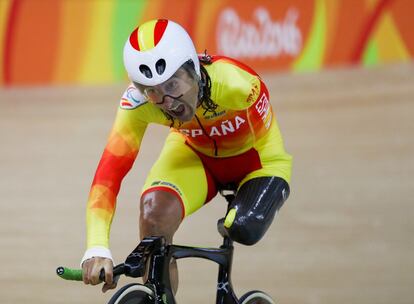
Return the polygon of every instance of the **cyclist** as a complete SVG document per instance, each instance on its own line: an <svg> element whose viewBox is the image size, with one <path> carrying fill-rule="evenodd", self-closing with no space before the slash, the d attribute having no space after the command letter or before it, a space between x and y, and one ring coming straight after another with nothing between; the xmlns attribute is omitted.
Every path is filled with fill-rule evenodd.
<svg viewBox="0 0 414 304"><path fill-rule="evenodd" d="M236 198L225 218L224 226L227 233L233 240L242 244L252 245L260 240L270 225L276 213L288 197L292 157L285 152L282 138L269 99L268 90L260 77L249 67L233 59L222 56L197 55L193 42L186 31L178 24L169 20L159 19L146 22L133 31L124 46L124 64L131 82L122 97L112 130L97 169L91 188L87 205L87 249L82 260L84 284L98 285L100 269L105 269L104 291L115 287L112 272L113 263L109 247L109 234L117 197L122 180L130 169L138 153L142 138L149 123L157 123L171 128L159 157L149 173L142 191L140 201L139 233L141 239L146 236L163 235L169 243L184 218L199 209L216 195L219 187L231 183L238 185ZM175 290L179 282L175 260L170 266L172 284Z"/></svg>

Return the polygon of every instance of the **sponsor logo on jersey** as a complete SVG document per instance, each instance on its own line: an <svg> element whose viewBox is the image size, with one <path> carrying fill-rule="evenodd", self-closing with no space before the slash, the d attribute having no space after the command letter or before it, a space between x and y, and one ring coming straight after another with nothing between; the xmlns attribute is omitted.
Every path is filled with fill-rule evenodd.
<svg viewBox="0 0 414 304"><path fill-rule="evenodd" d="M205 120L206 119L208 120L213 119L217 117L222 116L226 114L226 112L224 109L223 111L217 112L211 113L213 114L203 116Z"/></svg>
<svg viewBox="0 0 414 304"><path fill-rule="evenodd" d="M247 98L247 102L250 104L255 102L257 99L260 93L260 89L259 82L255 79L252 84L251 91Z"/></svg>
<svg viewBox="0 0 414 304"><path fill-rule="evenodd" d="M257 112L262 119L263 122L267 130L270 127L272 115L270 104L269 100L265 94L262 94L261 98L258 101L255 105L255 110L256 108Z"/></svg>
<svg viewBox="0 0 414 304"><path fill-rule="evenodd" d="M120 107L123 109L128 109L126 110L134 109L146 103L145 99L142 95L135 87L131 86L129 87L128 87L121 99L120 103Z"/></svg>
<svg viewBox="0 0 414 304"><path fill-rule="evenodd" d="M173 189L179 193L179 195L182 195L182 193L177 186L169 182L163 181L155 181L150 185L153 186L164 186L169 187Z"/></svg>

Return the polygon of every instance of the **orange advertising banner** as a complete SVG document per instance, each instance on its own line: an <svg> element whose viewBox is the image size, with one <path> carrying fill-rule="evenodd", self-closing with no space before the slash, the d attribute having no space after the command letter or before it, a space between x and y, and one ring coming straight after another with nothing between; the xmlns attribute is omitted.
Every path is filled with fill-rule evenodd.
<svg viewBox="0 0 414 304"><path fill-rule="evenodd" d="M414 57L414 0L254 0L178 0L173 2L166 0L142 0L138 1L96 0L81 1L65 0L0 0L0 85L89 84L118 82L127 80L122 60L122 50L126 39L135 27L148 20L161 18L170 19L182 25L189 33L195 44L197 51L232 57L243 62L259 72L318 70L327 67L355 64L370 65L392 62L411 61Z"/></svg>
<svg viewBox="0 0 414 304"><path fill-rule="evenodd" d="M412 58L414 54L414 35L411 29L414 25L408 14L409 10L414 11L414 1L406 0L380 0L374 1L349 0L343 1L319 0L299 1L301 0L279 1L264 0L260 1L247 1L228 0L224 1L203 1L200 12L208 11L206 15L200 13L196 42L197 46L204 46L211 52L237 58L262 71L287 70L312 70L327 66L382 61L383 54L389 54L387 60ZM386 42L384 37L397 43L393 45Z"/></svg>

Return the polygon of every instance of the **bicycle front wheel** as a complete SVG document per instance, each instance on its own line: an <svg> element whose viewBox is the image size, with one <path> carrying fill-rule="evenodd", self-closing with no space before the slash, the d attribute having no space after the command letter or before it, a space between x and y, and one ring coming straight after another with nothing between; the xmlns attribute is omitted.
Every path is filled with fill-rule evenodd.
<svg viewBox="0 0 414 304"><path fill-rule="evenodd" d="M243 295L239 300L240 304L275 304L275 303L271 297L265 293L261 291L250 291Z"/></svg>
<svg viewBox="0 0 414 304"><path fill-rule="evenodd" d="M155 302L154 295L153 291L149 288L143 285L135 283L133 283L124 286L115 293L107 304L154 304Z"/></svg>

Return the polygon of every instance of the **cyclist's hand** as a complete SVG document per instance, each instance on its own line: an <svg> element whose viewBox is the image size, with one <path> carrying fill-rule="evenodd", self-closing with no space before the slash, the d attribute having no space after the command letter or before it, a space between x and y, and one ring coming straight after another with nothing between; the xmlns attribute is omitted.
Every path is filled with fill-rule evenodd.
<svg viewBox="0 0 414 304"><path fill-rule="evenodd" d="M96 285L101 283L99 276L102 269L104 269L105 275L105 283L102 289L103 293L110 289L116 288L116 283L113 279L113 265L112 260L106 258L100 257L93 257L83 262L82 266L83 274L83 282L86 284Z"/></svg>

